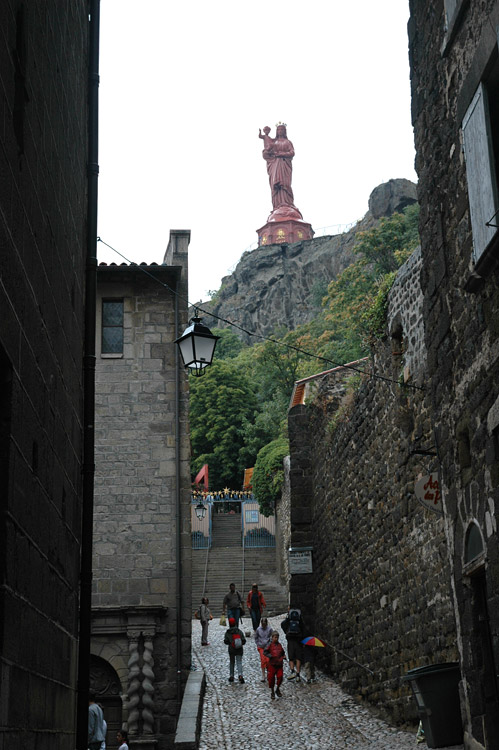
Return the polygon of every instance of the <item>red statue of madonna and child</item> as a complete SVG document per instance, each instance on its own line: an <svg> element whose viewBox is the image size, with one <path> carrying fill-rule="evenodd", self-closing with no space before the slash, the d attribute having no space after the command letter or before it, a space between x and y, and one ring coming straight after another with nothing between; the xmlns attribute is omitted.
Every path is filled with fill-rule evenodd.
<svg viewBox="0 0 499 750"><path fill-rule="evenodd" d="M276 127L276 138L270 137L270 127L266 126L259 133L259 138L263 139L264 147L262 154L266 162L272 198L273 210L267 220L267 224L258 231L259 245L279 243L289 243L312 238L314 234L311 225L304 222L302 215L294 203L294 198L291 185L292 177L292 160L295 154L292 142L287 137L286 124L278 123Z"/></svg>

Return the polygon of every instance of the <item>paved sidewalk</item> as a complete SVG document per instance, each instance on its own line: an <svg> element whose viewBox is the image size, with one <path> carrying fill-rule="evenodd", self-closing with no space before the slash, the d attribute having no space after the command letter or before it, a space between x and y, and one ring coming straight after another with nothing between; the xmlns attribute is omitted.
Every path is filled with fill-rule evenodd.
<svg viewBox="0 0 499 750"><path fill-rule="evenodd" d="M289 670L285 663L285 677L281 688L284 697L271 701L267 683L262 683L259 657L253 638L247 638L243 659L244 684L228 682L229 664L227 646L223 644L225 630L215 618L209 625L209 646L201 647L201 625L194 619L192 646L194 666L206 670L207 688L204 702L200 750L239 750L243 747L253 747L263 750L363 750L370 748L385 750L404 750L427 747L416 743L415 731L410 733L399 730L372 716L367 708L358 705L334 681L317 670L317 682L309 685L286 680ZM285 648L286 642L280 627L283 616L268 618L271 624L278 632ZM251 620L245 617L243 631L251 630Z"/></svg>

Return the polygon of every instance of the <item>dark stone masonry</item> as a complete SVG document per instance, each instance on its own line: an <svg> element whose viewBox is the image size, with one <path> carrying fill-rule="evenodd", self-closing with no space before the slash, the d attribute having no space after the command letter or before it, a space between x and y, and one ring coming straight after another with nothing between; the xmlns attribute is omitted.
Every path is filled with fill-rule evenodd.
<svg viewBox="0 0 499 750"><path fill-rule="evenodd" d="M78 0L70 3L3 1L0 5L0 423L0 690L1 698L0 747L58 750L75 746L76 684L78 657L82 496L84 275L86 246L87 184L88 3Z"/></svg>
<svg viewBox="0 0 499 750"><path fill-rule="evenodd" d="M417 154L418 194L421 210L420 229L423 261L421 281L423 293L428 380L427 389L440 459L448 556L452 574L461 672L461 704L466 749L499 748L499 550L497 530L497 509L499 502L499 302L498 163L499 2L492 0L482 2L411 0L409 31L413 121Z"/></svg>
<svg viewBox="0 0 499 750"><path fill-rule="evenodd" d="M391 291L386 339L376 345L372 362L357 363L365 375L341 367L309 381L302 402L291 408L289 418L291 465L289 477L291 490L291 547L313 546L313 574L290 576L290 600L302 607L309 629L329 643L323 665L340 679L344 688L369 702L398 724L417 718L411 693L400 679L412 667L457 659L456 632L450 595L450 576L442 517L424 508L413 493L416 480L434 468L435 459L414 455L414 448L434 445L427 393L420 389L426 379L422 319L422 298L419 283L421 255L418 249L401 270ZM347 656L372 670L372 674L351 661Z"/></svg>

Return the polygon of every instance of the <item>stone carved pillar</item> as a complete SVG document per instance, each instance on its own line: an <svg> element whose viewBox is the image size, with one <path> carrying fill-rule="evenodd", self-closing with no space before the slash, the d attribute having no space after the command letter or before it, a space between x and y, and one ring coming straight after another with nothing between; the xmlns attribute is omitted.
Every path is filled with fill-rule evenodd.
<svg viewBox="0 0 499 750"><path fill-rule="evenodd" d="M129 674L128 675L128 732L132 735L138 734L138 726L140 714L139 709L140 697L139 692L140 686L139 647L139 634L129 635L129 651L130 655L128 663Z"/></svg>
<svg viewBox="0 0 499 750"><path fill-rule="evenodd" d="M142 674L143 675L142 686L143 690L142 701L143 707L142 711L143 729L143 734L153 734L154 728L154 718L153 711L154 703L153 699L154 693L154 675L153 668L154 664L153 655L153 633L144 633L144 644Z"/></svg>

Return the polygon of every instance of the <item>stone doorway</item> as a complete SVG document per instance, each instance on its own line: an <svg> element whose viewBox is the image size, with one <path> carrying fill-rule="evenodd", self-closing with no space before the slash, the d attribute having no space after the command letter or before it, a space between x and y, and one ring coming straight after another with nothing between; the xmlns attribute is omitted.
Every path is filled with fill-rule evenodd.
<svg viewBox="0 0 499 750"><path fill-rule="evenodd" d="M90 671L90 688L95 691L97 695L96 702L102 706L107 726L106 748L110 750L114 750L119 747L116 739L117 733L123 726L121 689L121 684L118 675L110 664L103 659L91 654Z"/></svg>
<svg viewBox="0 0 499 750"><path fill-rule="evenodd" d="M499 693L487 602L487 590L485 568L481 569L471 577L473 631L472 640L472 652L474 656L474 670L479 682L482 701L482 717L475 717L481 721L482 727L474 729L474 737L483 734L486 747L499 747ZM475 734L477 729L482 730L479 734Z"/></svg>

